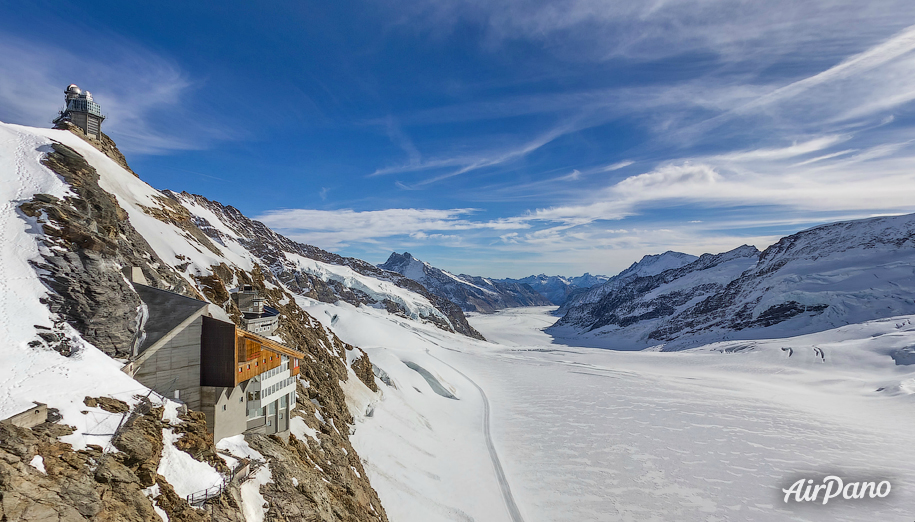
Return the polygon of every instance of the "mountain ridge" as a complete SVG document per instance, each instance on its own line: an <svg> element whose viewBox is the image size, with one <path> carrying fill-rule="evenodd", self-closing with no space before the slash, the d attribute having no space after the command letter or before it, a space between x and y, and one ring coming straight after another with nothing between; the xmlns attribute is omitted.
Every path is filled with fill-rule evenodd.
<svg viewBox="0 0 915 522"><path fill-rule="evenodd" d="M648 276L635 274L630 268L563 307L561 319L548 331L560 337L589 338L597 344L630 350L660 345L667 351L725 339L748 339L812 333L847 324L915 312L915 276L909 267L915 262L915 214L900 216L878 217L824 224L786 236L761 252L747 245L718 255L704 254L692 263Z"/></svg>
<svg viewBox="0 0 915 522"><path fill-rule="evenodd" d="M592 275L586 272L581 276L566 277L562 276L548 276L543 273L518 279L505 278L498 280L504 282L526 284L545 297L554 305L562 305L569 297L606 281L610 277L601 275Z"/></svg>
<svg viewBox="0 0 915 522"><path fill-rule="evenodd" d="M540 306L551 304L548 300L528 285L520 283L507 283L499 280L463 274L457 275L435 267L428 263L415 258L408 252L401 254L393 252L385 263L378 265L380 268L401 274L421 284L431 292L458 305L464 311L491 313L501 309L525 306Z"/></svg>

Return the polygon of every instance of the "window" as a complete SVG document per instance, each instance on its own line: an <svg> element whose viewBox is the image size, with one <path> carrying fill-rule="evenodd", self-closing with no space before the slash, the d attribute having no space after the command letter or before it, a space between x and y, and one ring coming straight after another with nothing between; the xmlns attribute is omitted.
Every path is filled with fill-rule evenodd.
<svg viewBox="0 0 915 522"><path fill-rule="evenodd" d="M243 395L239 397L239 403L242 403L244 401L244 397Z"/></svg>
<svg viewBox="0 0 915 522"><path fill-rule="evenodd" d="M227 410L227 406L225 404L222 406L222 410L225 411Z"/></svg>

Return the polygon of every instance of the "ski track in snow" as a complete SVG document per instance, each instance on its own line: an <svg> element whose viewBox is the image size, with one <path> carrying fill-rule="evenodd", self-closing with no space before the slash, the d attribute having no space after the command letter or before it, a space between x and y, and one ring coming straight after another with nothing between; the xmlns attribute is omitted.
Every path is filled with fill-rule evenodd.
<svg viewBox="0 0 915 522"><path fill-rule="evenodd" d="M482 398L484 406L483 419L483 430L486 441L486 444L502 494L507 509L513 522L525 522L523 518L512 494L510 486L506 477L494 445L492 439L490 425L490 404L485 392L478 384L458 369L433 355L428 354L434 359L444 364L462 376L476 388Z"/></svg>

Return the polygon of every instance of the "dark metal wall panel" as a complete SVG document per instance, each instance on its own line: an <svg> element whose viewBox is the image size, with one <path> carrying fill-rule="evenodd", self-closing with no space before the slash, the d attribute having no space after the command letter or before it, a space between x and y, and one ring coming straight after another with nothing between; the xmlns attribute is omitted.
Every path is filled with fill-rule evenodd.
<svg viewBox="0 0 915 522"><path fill-rule="evenodd" d="M235 373L237 369L235 347L235 325L207 317L203 317L203 326L201 336L201 386L208 386L227 387L231 388L235 386Z"/></svg>

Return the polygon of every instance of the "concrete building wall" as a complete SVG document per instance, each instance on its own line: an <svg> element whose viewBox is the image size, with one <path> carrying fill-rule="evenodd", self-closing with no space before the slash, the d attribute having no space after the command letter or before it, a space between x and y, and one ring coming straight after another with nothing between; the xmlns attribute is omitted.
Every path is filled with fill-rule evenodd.
<svg viewBox="0 0 915 522"><path fill-rule="evenodd" d="M88 133L88 113L78 112L70 112L70 116L71 122L81 128L83 131Z"/></svg>
<svg viewBox="0 0 915 522"><path fill-rule="evenodd" d="M48 418L48 413L46 404L36 402L34 407L14 415L0 422L13 425L24 428L30 428L46 422Z"/></svg>
<svg viewBox="0 0 915 522"><path fill-rule="evenodd" d="M269 336L274 334L278 326L278 316L266 316L257 318L245 319L244 322L246 330L264 336Z"/></svg>
<svg viewBox="0 0 915 522"><path fill-rule="evenodd" d="M201 410L200 365L200 346L202 318L197 318L194 322L170 340L136 368L134 378L157 393L170 398L176 398L175 390L179 390L177 398L195 410Z"/></svg>
<svg viewBox="0 0 915 522"><path fill-rule="evenodd" d="M97 138L100 133L100 127L102 122L101 118L93 114L72 111L69 113L71 122L81 128L88 136Z"/></svg>
<svg viewBox="0 0 915 522"><path fill-rule="evenodd" d="M213 432L215 442L223 438L243 433L247 428L247 421L244 383L233 388L211 387L201 387L201 399L202 405L200 409L206 416L208 428Z"/></svg>

